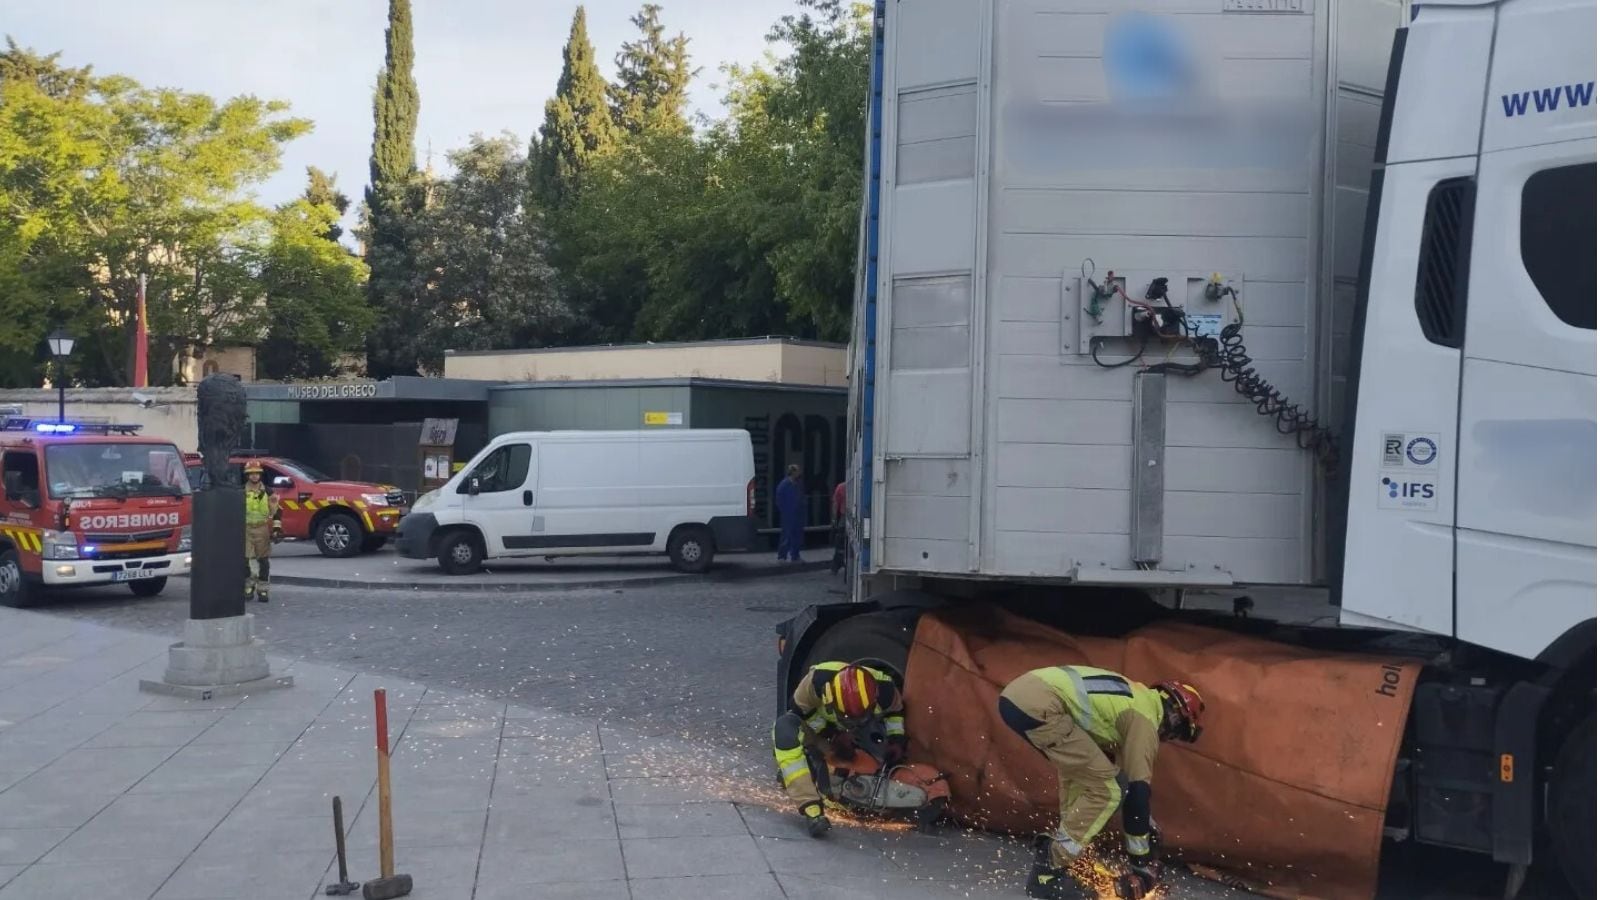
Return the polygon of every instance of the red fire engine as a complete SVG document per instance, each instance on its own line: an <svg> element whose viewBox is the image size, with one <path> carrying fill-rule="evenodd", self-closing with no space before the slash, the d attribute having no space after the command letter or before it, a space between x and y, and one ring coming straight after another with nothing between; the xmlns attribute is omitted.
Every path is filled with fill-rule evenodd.
<svg viewBox="0 0 1600 900"><path fill-rule="evenodd" d="M170 576L188 573L191 565L191 491L181 452L168 440L138 436L138 425L56 421L10 415L0 419L0 606L25 606L37 601L45 589L125 582L137 597L160 594Z"/></svg>

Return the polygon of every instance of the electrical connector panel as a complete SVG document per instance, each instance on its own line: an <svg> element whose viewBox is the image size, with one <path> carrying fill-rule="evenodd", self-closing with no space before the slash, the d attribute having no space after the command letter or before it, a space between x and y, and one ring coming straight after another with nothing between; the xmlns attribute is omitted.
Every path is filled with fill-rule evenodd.
<svg viewBox="0 0 1600 900"><path fill-rule="evenodd" d="M1095 343L1117 338L1140 339L1142 325L1151 319L1143 314L1143 303L1161 310L1175 310L1175 315L1158 314L1162 322L1148 334L1153 338L1175 339L1205 337L1216 339L1226 325L1241 323L1242 304L1236 287L1245 279L1238 273L1127 272L1111 269L1098 277L1090 277L1075 271L1063 275L1062 355L1091 356Z"/></svg>

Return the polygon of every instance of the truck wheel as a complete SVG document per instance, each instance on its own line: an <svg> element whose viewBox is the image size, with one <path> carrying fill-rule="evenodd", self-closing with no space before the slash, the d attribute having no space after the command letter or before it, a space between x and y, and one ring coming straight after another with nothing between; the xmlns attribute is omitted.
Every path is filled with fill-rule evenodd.
<svg viewBox="0 0 1600 900"><path fill-rule="evenodd" d="M1560 750L1554 765L1550 782L1551 811L1550 816L1551 839L1560 868L1579 897L1594 898L1596 894L1596 717L1592 712L1587 719L1570 732Z"/></svg>
<svg viewBox="0 0 1600 900"><path fill-rule="evenodd" d="M33 605L37 591L28 583L21 568L18 552L13 549L8 549L0 553L0 606L22 608Z"/></svg>
<svg viewBox="0 0 1600 900"><path fill-rule="evenodd" d="M479 538L471 532L464 530L448 532L439 541L438 560L441 570L450 575L464 575L474 573L481 568L484 552Z"/></svg>
<svg viewBox="0 0 1600 900"><path fill-rule="evenodd" d="M806 658L807 667L826 661L863 662L876 668L888 667L890 675L902 685L919 610L895 610L863 614L842 621L825 631L812 647Z"/></svg>
<svg viewBox="0 0 1600 900"><path fill-rule="evenodd" d="M129 582L129 588L135 596L143 598L158 596L164 589L168 580L166 576Z"/></svg>
<svg viewBox="0 0 1600 900"><path fill-rule="evenodd" d="M667 553L674 568L682 572L697 574L704 573L710 569L715 554L714 539L709 529L698 526L685 526L674 530L668 540Z"/></svg>
<svg viewBox="0 0 1600 900"><path fill-rule="evenodd" d="M359 522L351 515L344 513L331 513L319 520L315 528L314 540L319 550L324 556L336 558L348 558L360 552L362 531Z"/></svg>

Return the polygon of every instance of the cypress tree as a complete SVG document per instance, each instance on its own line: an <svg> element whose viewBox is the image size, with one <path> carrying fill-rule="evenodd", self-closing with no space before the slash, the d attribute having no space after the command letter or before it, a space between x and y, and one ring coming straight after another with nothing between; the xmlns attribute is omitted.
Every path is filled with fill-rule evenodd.
<svg viewBox="0 0 1600 900"><path fill-rule="evenodd" d="M681 33L668 39L659 17L661 6L647 2L630 20L640 32L638 39L624 43L616 58L618 82L611 90L614 121L627 133L636 135L649 131L688 134L690 129L685 113L688 85L695 72L690 68L687 48L688 38Z"/></svg>
<svg viewBox="0 0 1600 900"><path fill-rule="evenodd" d="M415 138L419 105L419 92L412 73L414 57L410 0L390 0L386 44L385 64L379 74L373 102L375 129L370 165L371 190L403 184L415 170Z"/></svg>
<svg viewBox="0 0 1600 900"><path fill-rule="evenodd" d="M574 13L568 40L563 49L563 66L554 96L546 102L543 121L530 152L530 181L535 196L548 208L560 208L570 200L579 174L596 158L612 151L617 144L618 134L607 105L607 85L596 63L594 49L587 33L585 8L579 5Z"/></svg>
<svg viewBox="0 0 1600 900"><path fill-rule="evenodd" d="M316 206L330 206L342 217L348 210L351 200L336 187L335 177L314 166L307 166L308 184L302 198ZM343 235L343 229L336 220L323 235L329 241L338 241Z"/></svg>
<svg viewBox="0 0 1600 900"><path fill-rule="evenodd" d="M370 273L368 284L369 302L377 314L377 322L368 340L368 372L376 377L416 373L418 355L414 345L419 310L415 257L409 240L422 207L415 156L415 137L420 95L412 73L414 56L410 0L390 0L384 66L379 72L373 100L374 136L370 164L370 183L366 192L366 258Z"/></svg>

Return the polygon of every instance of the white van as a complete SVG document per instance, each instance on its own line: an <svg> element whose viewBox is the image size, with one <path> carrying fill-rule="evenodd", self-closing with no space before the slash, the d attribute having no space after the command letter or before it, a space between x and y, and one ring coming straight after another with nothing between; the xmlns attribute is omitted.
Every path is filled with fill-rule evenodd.
<svg viewBox="0 0 1600 900"><path fill-rule="evenodd" d="M436 558L443 572L460 575L476 571L485 559L566 555L665 552L679 571L706 572L717 551L750 549L754 544L754 463L750 436L745 430L685 430L517 432L498 436L442 487L419 498L399 527L396 544L400 555L415 559Z"/></svg>

